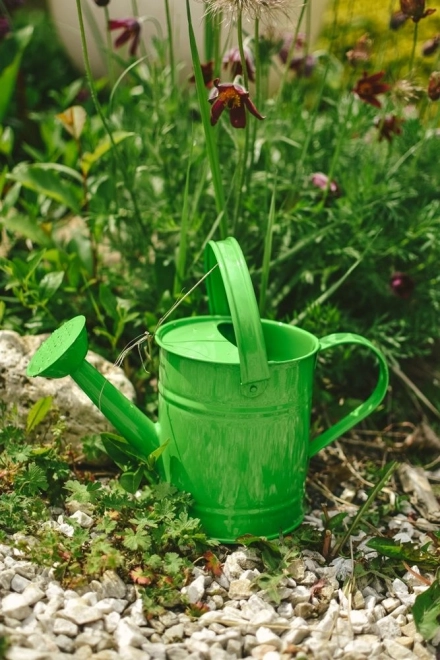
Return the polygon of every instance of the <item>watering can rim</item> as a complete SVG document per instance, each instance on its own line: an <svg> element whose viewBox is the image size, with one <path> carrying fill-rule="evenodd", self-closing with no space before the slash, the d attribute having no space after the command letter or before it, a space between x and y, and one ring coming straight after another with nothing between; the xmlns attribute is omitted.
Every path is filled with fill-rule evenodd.
<svg viewBox="0 0 440 660"><path fill-rule="evenodd" d="M232 324L231 316L217 315L206 315L204 316L186 317L168 322L160 327L155 334L155 341L160 349L182 358L206 364L213 364L239 366L240 362L239 356L237 351L233 359L216 359L212 358L207 355L194 355L186 342L182 344L183 348L166 342L165 335L186 326L199 326L203 325L212 326L217 326L222 323ZM295 362L299 362L307 359L315 355L320 350L320 340L310 332L289 324L274 320L266 319L261 319L262 328L269 327L281 327L287 330L294 335L299 336L311 342L311 348L297 356L282 360L268 358L266 363L270 366L279 365L290 365ZM226 339L224 344L228 343Z"/></svg>

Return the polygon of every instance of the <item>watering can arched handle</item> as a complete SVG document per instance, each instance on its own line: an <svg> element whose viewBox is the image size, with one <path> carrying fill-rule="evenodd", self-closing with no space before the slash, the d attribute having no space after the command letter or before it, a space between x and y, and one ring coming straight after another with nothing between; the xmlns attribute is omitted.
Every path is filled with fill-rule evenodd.
<svg viewBox="0 0 440 660"><path fill-rule="evenodd" d="M237 241L232 236L222 241L210 241L207 245L205 251L205 269L207 273L217 263L219 267L214 270L206 281L209 301L209 310L212 315L231 316L240 360L241 390L245 396L254 398L263 393L267 386L270 376L265 343L259 312L251 279L242 251Z"/></svg>
<svg viewBox="0 0 440 660"><path fill-rule="evenodd" d="M369 349L374 354L378 361L379 370L378 379L376 386L369 398L357 407L350 413L317 437L312 440L309 447L309 456L313 456L373 412L383 399L387 391L389 379L388 367L385 358L379 349L373 345L370 341L359 335L351 333L334 333L319 340L320 344L319 352L329 349L341 344L356 344Z"/></svg>

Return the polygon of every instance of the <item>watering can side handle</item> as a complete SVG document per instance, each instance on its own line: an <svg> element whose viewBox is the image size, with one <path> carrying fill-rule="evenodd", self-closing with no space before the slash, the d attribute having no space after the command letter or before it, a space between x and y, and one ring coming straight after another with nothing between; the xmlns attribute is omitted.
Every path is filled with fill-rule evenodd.
<svg viewBox="0 0 440 660"><path fill-rule="evenodd" d="M385 358L379 349L373 345L370 341L359 335L351 333L335 333L320 339L320 352L334 347L341 344L356 344L367 348L374 354L378 361L379 372L377 384L371 395L366 400L347 415L320 435L311 441L309 451L309 457L313 456L340 436L374 411L386 395L389 379L388 367Z"/></svg>

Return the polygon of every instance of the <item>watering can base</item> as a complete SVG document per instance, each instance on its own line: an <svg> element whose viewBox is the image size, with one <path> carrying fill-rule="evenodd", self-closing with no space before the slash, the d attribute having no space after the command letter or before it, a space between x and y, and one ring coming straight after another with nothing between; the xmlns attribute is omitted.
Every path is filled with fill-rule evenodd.
<svg viewBox="0 0 440 660"><path fill-rule="evenodd" d="M291 532L298 527L303 521L305 514L301 503L294 507L285 508L281 510L253 512L245 511L241 514L237 510L231 511L229 517L223 509L220 515L219 510L214 511L197 505L192 506L191 514L200 519L202 526L209 537L224 543L236 543L238 538L246 535L259 536L269 539L275 539Z"/></svg>

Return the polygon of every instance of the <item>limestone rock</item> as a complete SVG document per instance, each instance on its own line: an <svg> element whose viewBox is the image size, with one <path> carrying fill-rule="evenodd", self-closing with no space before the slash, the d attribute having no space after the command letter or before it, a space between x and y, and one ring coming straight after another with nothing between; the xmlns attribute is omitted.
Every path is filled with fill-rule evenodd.
<svg viewBox="0 0 440 660"><path fill-rule="evenodd" d="M20 419L24 420L33 404L44 397L53 396L53 404L66 421L66 429L62 436L65 441L77 446L80 440L86 436L114 430L103 415L71 378L51 379L39 377L29 379L26 375L26 369L36 351L48 335L24 336L9 330L1 330L0 335L0 399L7 404L15 405ZM86 359L119 390L132 402L135 398L134 388L121 369L90 350ZM43 422L41 426L42 432L48 431Z"/></svg>

